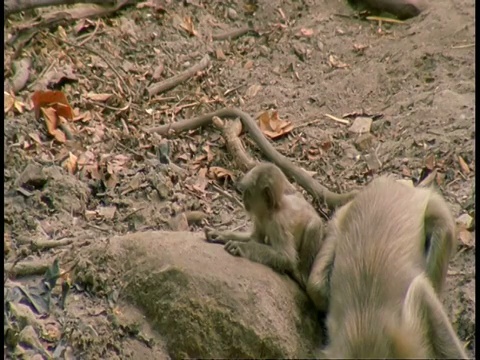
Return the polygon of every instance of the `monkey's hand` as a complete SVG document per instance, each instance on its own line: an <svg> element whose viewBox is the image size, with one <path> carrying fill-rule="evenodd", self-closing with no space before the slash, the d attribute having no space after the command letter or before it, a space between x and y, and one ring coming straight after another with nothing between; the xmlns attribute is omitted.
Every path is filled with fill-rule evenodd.
<svg viewBox="0 0 480 360"><path fill-rule="evenodd" d="M227 252L234 256L244 257L248 257L247 254L245 247L246 249L246 243L235 241L228 241L224 247Z"/></svg>
<svg viewBox="0 0 480 360"><path fill-rule="evenodd" d="M222 244L226 244L228 240L229 239L226 239L223 233L223 232L208 228L205 228L204 230L206 241L210 243Z"/></svg>

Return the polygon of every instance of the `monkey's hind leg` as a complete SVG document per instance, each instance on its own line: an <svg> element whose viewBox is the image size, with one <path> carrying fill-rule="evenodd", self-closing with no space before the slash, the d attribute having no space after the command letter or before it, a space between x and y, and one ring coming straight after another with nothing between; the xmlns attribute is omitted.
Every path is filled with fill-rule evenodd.
<svg viewBox="0 0 480 360"><path fill-rule="evenodd" d="M336 234L328 234L322 246L315 259L308 279L306 288L308 295L315 305L318 310L324 312L328 311L330 286L330 274L333 264L335 256Z"/></svg>
<svg viewBox="0 0 480 360"><path fill-rule="evenodd" d="M421 274L414 279L408 289L402 312L403 319L409 327L418 331L420 336L424 336L433 351L434 358L441 359L468 359L463 346L456 334L441 303L436 295L431 283L425 275Z"/></svg>
<svg viewBox="0 0 480 360"><path fill-rule="evenodd" d="M449 260L453 254L455 241L455 224L452 216L444 199L438 193L431 193L425 214L425 240L426 272L433 285L436 292L440 295L447 273Z"/></svg>

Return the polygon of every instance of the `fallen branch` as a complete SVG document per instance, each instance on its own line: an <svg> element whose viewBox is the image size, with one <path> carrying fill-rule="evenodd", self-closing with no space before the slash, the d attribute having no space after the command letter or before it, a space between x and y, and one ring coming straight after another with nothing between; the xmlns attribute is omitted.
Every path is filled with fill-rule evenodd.
<svg viewBox="0 0 480 360"><path fill-rule="evenodd" d="M67 246L73 243L74 239L70 239L66 238L68 239L54 240L35 240L31 242L31 245L33 249L38 250L43 250L55 248L63 246Z"/></svg>
<svg viewBox="0 0 480 360"><path fill-rule="evenodd" d="M212 40L216 41L227 40L231 40L237 38L246 34L250 32L256 33L254 29L250 26L246 26L241 28L237 29L230 30L224 33L218 34L213 34L212 36Z"/></svg>
<svg viewBox="0 0 480 360"><path fill-rule="evenodd" d="M151 133L154 132L164 135L172 130L177 133L187 130L191 130L211 123L213 117L228 118L240 118L244 127L248 130L253 140L268 159L280 167L283 172L288 176L292 178L318 201L323 201L329 208L333 209L346 203L352 199L359 192L354 190L344 194L338 194L329 190L318 182L304 170L300 168L292 162L286 157L280 154L265 137L254 120L247 113L235 108L225 108L190 119L144 130Z"/></svg>
<svg viewBox="0 0 480 360"><path fill-rule="evenodd" d="M4 270L8 275L18 277L37 275L43 275L51 265L52 261L50 260L33 260L31 261L21 261L16 263L8 263L4 264Z"/></svg>
<svg viewBox="0 0 480 360"><path fill-rule="evenodd" d="M210 58L208 54L203 57L201 61L185 71L170 78L159 83L154 84L148 87L147 89L149 96L158 95L156 94L162 93L171 89L177 86L181 83L184 82L192 77L198 72L204 69L210 65Z"/></svg>
<svg viewBox="0 0 480 360"><path fill-rule="evenodd" d="M244 172L246 172L252 168L258 163L248 155L239 137L242 129L242 123L239 121L223 121L218 117L213 117L212 120L213 124L221 131L226 144L227 149L236 163L238 168L239 168Z"/></svg>
<svg viewBox="0 0 480 360"><path fill-rule="evenodd" d="M27 10L42 7L62 5L68 5L82 3L91 3L105 5L112 5L118 2L114 0L4 0L4 19L13 14Z"/></svg>

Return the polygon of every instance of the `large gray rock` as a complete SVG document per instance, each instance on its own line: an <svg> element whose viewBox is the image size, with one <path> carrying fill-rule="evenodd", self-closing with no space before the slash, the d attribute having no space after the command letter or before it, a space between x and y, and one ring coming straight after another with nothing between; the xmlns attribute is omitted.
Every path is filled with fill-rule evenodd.
<svg viewBox="0 0 480 360"><path fill-rule="evenodd" d="M280 275L266 267L228 254L221 245L205 243L203 234L187 232L145 232L112 238L107 248L107 255L121 282L125 284L121 296L142 310L153 327L164 338L170 357L175 358L303 358L313 356L314 348L322 342L316 312L303 291L287 276Z"/></svg>

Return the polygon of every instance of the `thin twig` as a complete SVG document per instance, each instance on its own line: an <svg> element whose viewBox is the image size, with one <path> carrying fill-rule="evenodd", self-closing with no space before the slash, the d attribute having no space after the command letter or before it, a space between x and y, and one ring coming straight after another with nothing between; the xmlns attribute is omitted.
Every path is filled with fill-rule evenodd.
<svg viewBox="0 0 480 360"><path fill-rule="evenodd" d="M169 90L177 86L181 83L189 79L194 76L197 72L201 71L206 68L210 65L210 58L208 54L206 54L199 63L194 65L188 69L170 78L158 83L152 85L147 88L147 91L150 97Z"/></svg>
<svg viewBox="0 0 480 360"><path fill-rule="evenodd" d="M327 117L337 122L347 125L351 124L350 123L348 120L342 119L326 113L327 114L323 114Z"/></svg>
<svg viewBox="0 0 480 360"><path fill-rule="evenodd" d="M232 201L236 203L238 206L243 208L243 204L237 198L220 188L217 184L213 183L212 184L212 185L215 189L217 191L224 196L228 198Z"/></svg>

